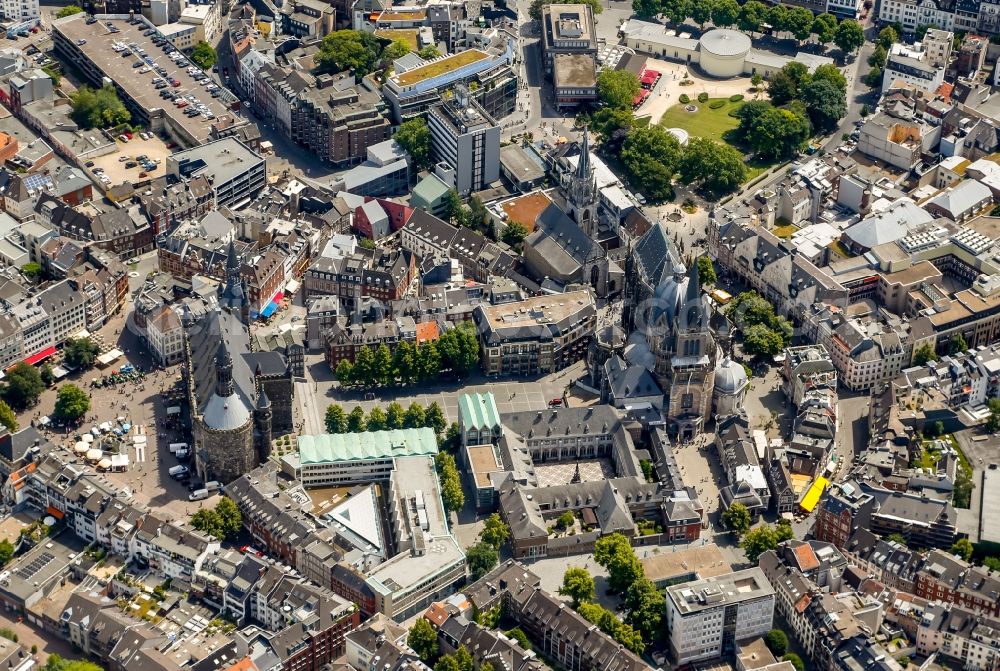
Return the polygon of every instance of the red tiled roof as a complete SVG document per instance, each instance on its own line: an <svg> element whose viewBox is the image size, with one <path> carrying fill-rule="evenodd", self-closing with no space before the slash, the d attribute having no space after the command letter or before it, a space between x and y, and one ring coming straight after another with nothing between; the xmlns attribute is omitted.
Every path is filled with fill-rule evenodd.
<svg viewBox="0 0 1000 671"><path fill-rule="evenodd" d="M800 571L805 572L819 567L820 563L810 545L804 542L802 545L795 547L793 551Z"/></svg>

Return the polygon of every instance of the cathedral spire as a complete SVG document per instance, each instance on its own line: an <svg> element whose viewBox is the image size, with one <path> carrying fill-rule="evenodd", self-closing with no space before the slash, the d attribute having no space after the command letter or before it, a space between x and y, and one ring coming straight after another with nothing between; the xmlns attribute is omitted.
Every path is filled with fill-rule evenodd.
<svg viewBox="0 0 1000 671"><path fill-rule="evenodd" d="M686 299L688 302L700 300L701 293L700 280L698 268L698 258L692 260L688 271L689 279L687 284Z"/></svg>
<svg viewBox="0 0 1000 671"><path fill-rule="evenodd" d="M579 179L589 179L591 169L590 165L589 146L589 132L585 126L583 133L582 145L581 152L575 175Z"/></svg>
<svg viewBox="0 0 1000 671"><path fill-rule="evenodd" d="M233 370L233 361L223 337L220 341L216 356L216 392L218 396L225 398L234 395Z"/></svg>

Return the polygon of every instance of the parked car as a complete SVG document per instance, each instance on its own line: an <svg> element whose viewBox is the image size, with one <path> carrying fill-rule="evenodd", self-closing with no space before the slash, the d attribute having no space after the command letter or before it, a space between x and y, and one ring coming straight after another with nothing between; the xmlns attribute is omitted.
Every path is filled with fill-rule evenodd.
<svg viewBox="0 0 1000 671"><path fill-rule="evenodd" d="M134 161L127 161L125 165L126 169L131 169L136 168L138 164Z"/></svg>

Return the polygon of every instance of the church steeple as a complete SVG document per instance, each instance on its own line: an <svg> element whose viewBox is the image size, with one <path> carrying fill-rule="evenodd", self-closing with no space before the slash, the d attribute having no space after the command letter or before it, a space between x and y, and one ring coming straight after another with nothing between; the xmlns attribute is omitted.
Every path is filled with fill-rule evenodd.
<svg viewBox="0 0 1000 671"><path fill-rule="evenodd" d="M226 293L231 296L233 295L233 289L238 286L240 278L240 265L239 258L236 251L234 240L230 240L227 253L226 270Z"/></svg>
<svg viewBox="0 0 1000 671"><path fill-rule="evenodd" d="M227 347L224 339L221 339L216 356L216 394L221 397L225 398L234 395L233 368L233 361Z"/></svg>
<svg viewBox="0 0 1000 671"><path fill-rule="evenodd" d="M572 217L580 227L591 237L595 237L597 230L597 192L593 166L590 161L589 132L585 127L583 134L580 156L575 170L567 187L567 199Z"/></svg>

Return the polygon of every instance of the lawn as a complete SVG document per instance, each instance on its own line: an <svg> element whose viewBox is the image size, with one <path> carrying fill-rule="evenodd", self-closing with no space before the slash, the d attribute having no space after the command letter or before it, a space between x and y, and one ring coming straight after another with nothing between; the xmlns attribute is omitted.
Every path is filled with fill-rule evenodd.
<svg viewBox="0 0 1000 671"><path fill-rule="evenodd" d="M735 129L739 124L739 120L728 113L744 105L745 101L730 102L727 98L710 99L705 103L692 102L687 104L680 103L667 109L660 121L661 125L668 128L676 127L685 129L693 137L705 137L724 142L726 132ZM710 103L720 99L724 104L717 109L710 109ZM688 112L685 108L690 104L696 105L699 109L694 112Z"/></svg>
<svg viewBox="0 0 1000 671"><path fill-rule="evenodd" d="M447 57L398 75L396 79L401 86L408 86L451 72L486 58L487 54L477 49L469 49L457 54Z"/></svg>

